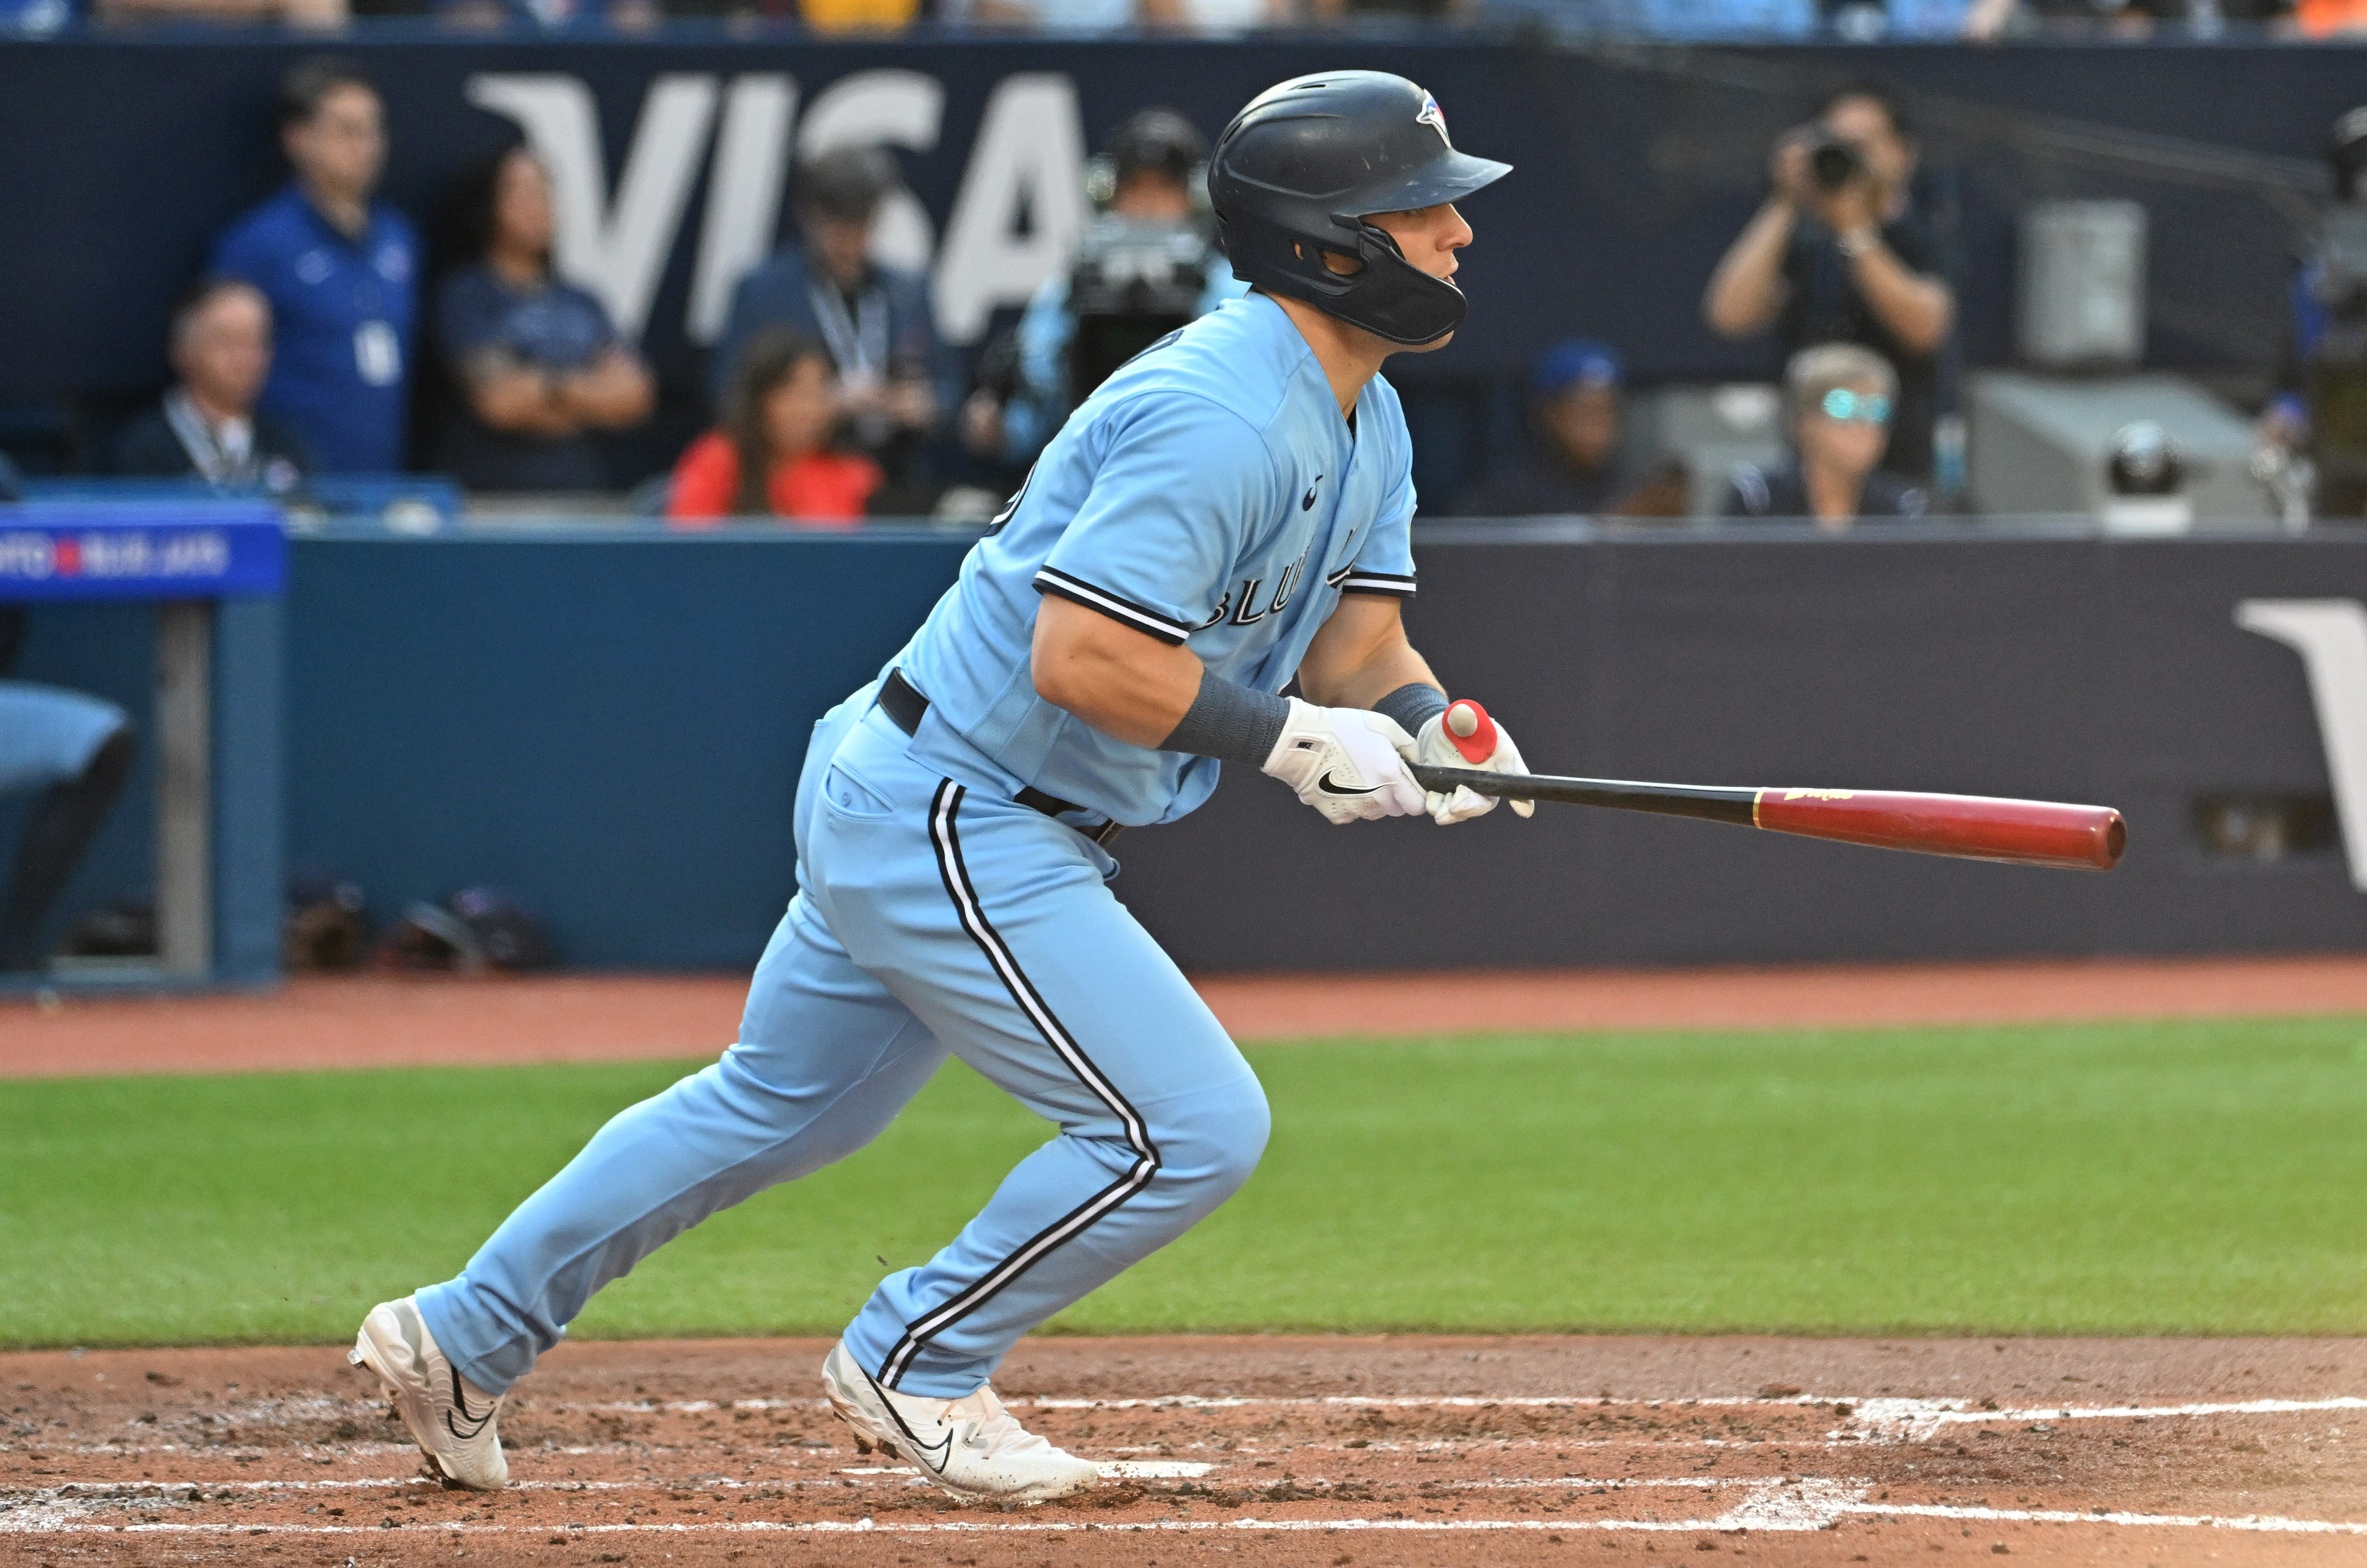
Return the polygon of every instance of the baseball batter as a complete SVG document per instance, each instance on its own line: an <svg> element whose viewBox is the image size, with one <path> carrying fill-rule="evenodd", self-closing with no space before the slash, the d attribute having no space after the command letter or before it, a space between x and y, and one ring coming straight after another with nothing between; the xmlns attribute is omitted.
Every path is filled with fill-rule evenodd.
<svg viewBox="0 0 2367 1568"><path fill-rule="evenodd" d="M828 1397L862 1441L892 1450L958 1497L1041 1500L1093 1483L1097 1468L1020 1427L987 1381L1020 1337L1210 1213L1249 1177L1267 1141L1268 1108L1250 1067L1178 970L1109 891L1118 829L1175 821L1208 797L1223 761L1262 768L1334 823L1423 813L1446 825L1492 808L1475 792L1424 795L1406 762L1470 765L1444 729L1447 700L1399 625L1412 592L1410 446L1397 396L1376 372L1390 353L1443 346L1467 309L1452 276L1472 232L1453 205L1509 171L1455 150L1435 100L1401 77L1346 71L1290 80L1257 96L1222 134L1208 179L1230 260L1254 291L1145 350L1074 412L910 644L816 728L796 798L799 890L756 970L738 1041L718 1063L621 1114L498 1229L457 1278L371 1311L350 1359L376 1372L434 1467L453 1484L489 1490L507 1482L495 1427L503 1398L601 1287L707 1215L852 1154L879 1134L951 1052L1059 1127L934 1258L884 1279L822 1365ZM1525 771L1502 737L1486 767Z"/></svg>

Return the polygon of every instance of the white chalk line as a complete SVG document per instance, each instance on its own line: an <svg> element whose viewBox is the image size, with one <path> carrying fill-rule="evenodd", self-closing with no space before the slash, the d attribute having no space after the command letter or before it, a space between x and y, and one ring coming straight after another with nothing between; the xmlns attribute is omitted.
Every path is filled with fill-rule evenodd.
<svg viewBox="0 0 2367 1568"><path fill-rule="evenodd" d="M1817 1531L1849 1517L2104 1526L2120 1528L2227 1529L2246 1532L2367 1536L2367 1523L2269 1516L2153 1515L2125 1511L2087 1512L1866 1501L1870 1482L1816 1478L1567 1478L1526 1484L1593 1492L1741 1489L1748 1495L1736 1506L1713 1517L1682 1519L1307 1519L1149 1520L1103 1524L1059 1520L1016 1522L743 1521L504 1525L451 1522L395 1525L395 1531L444 1537L539 1533L575 1536L622 1534L1010 1534L1265 1532L1684 1531ZM95 1522L91 1502L60 1495L0 1512L0 1533L39 1534L346 1535L384 1534L390 1527L361 1525L267 1525L152 1521L110 1525ZM627 1490L636 1483L579 1483L586 1490ZM1482 1488L1503 1483L1482 1482L1456 1484ZM554 1489L578 1483L531 1483Z"/></svg>
<svg viewBox="0 0 2367 1568"><path fill-rule="evenodd" d="M1899 1505L1852 1500L1838 1507L1839 1514L1885 1517L1893 1516L1973 1521L2106 1524L2136 1527L2201 1528L2240 1530L2367 1536L2367 1522L2316 1520L2267 1516L2161 1516L2122 1512L2085 1513L2063 1510L2015 1509L1932 1505Z"/></svg>

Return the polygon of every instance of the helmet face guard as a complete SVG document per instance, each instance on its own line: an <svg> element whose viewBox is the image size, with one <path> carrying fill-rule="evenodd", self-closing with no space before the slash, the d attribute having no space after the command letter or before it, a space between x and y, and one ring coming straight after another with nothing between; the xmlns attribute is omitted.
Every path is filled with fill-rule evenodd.
<svg viewBox="0 0 2367 1568"><path fill-rule="evenodd" d="M1411 265L1393 237L1368 220L1372 214L1454 203L1500 178L1511 166L1454 150L1435 100L1409 80L1380 73L1343 72L1294 79L1258 96L1228 127L1210 163L1209 188L1237 277L1269 291L1292 296L1391 343L1417 346L1437 342L1462 323L1468 303L1457 286ZM1323 264L1326 251L1361 264L1353 274L1336 274Z"/></svg>
<svg viewBox="0 0 2367 1568"><path fill-rule="evenodd" d="M1392 234L1360 217L1341 214L1334 222L1353 236L1345 245L1337 237L1319 241L1264 225L1240 235L1231 225L1225 231L1237 277L1301 299L1330 314L1392 343L1414 347L1433 343L1459 328L1467 311L1467 299L1455 283L1422 271L1408 261ZM1334 273L1323 261L1325 252L1351 256L1361 265L1353 274Z"/></svg>

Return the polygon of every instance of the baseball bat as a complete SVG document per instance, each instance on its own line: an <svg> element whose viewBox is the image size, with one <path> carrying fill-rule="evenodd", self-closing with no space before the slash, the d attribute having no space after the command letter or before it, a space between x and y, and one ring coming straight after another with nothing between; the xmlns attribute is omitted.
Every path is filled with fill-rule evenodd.
<svg viewBox="0 0 2367 1568"><path fill-rule="evenodd" d="M2126 843L2125 821L2117 810L2102 807L1956 795L1833 789L1723 787L1518 774L1415 764L1408 770L1425 790L1445 792L1460 785L1500 797L1562 802L1717 821L1801 836L1937 855L2065 869L2110 870L2119 862ZM1449 716L1448 734L1467 757L1481 761L1494 750L1494 726L1474 703L1472 717Z"/></svg>

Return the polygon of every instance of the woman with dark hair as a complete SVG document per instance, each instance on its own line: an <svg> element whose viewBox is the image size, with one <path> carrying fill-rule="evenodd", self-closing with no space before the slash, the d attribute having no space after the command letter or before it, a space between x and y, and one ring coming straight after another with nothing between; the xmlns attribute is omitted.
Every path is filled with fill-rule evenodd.
<svg viewBox="0 0 2367 1568"><path fill-rule="evenodd" d="M883 478L881 468L867 457L833 449L843 429L844 410L831 356L823 343L790 329L770 327L751 338L734 367L725 396L723 426L694 441L677 465L667 515L679 524L700 524L729 516L773 516L813 525L859 521Z"/></svg>
<svg viewBox="0 0 2367 1568"><path fill-rule="evenodd" d="M480 167L463 186L455 206L463 265L442 282L436 299L436 338L456 392L439 423L436 465L471 490L525 491L594 491L609 487L592 432L629 427L646 418L653 402L651 378L595 297L551 276L550 255L555 227L549 179L539 160L526 146L514 146Z"/></svg>

